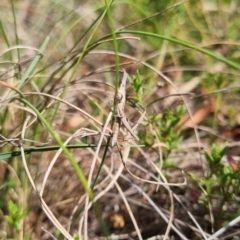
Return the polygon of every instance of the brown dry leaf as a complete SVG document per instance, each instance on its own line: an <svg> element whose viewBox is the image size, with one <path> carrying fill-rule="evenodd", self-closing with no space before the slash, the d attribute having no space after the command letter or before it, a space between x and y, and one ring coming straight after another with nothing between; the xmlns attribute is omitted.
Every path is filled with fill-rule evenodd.
<svg viewBox="0 0 240 240"><path fill-rule="evenodd" d="M193 127L193 123L195 125L199 125L208 115L210 113L213 111L213 103L214 99L212 98L204 102L203 106L195 111L192 116L192 121L188 113L184 115L177 127L179 130L190 127Z"/></svg>

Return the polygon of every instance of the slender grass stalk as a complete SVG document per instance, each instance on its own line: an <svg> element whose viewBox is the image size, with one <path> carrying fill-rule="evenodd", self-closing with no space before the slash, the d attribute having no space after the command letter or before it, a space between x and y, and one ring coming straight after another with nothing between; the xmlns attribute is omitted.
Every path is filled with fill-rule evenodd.
<svg viewBox="0 0 240 240"><path fill-rule="evenodd" d="M27 148L24 149L24 154L27 155L29 154L41 152L54 151L58 150L61 147L59 146L45 146L45 147ZM2 153L0 155L0 160L3 160L8 159L14 157L21 156L21 151L19 150L15 151ZM92 148L96 147L96 144L77 144L73 145L68 145L64 146L68 149L83 148Z"/></svg>
<svg viewBox="0 0 240 240"><path fill-rule="evenodd" d="M173 43L177 44L202 53L206 55L224 63L230 67L234 68L235 69L240 70L240 64L237 63L224 57L214 53L211 51L187 42L180 40L176 38L166 36L149 32L138 31L132 30L126 30L122 31L116 32L117 35L124 34L129 34L140 35L150 37L157 38L169 41ZM97 41L101 41L110 37L112 35L110 34L107 35ZM96 44L96 42L95 42L91 44Z"/></svg>
<svg viewBox="0 0 240 240"><path fill-rule="evenodd" d="M239 64L224 57L216 54L209 50L202 48L190 43L180 40L175 38L162 35L153 33L140 31L131 30L127 31L125 30L123 31L115 33L118 34L132 34L146 36L162 39L172 42L197 51L202 53L206 55L222 62L229 66L238 70L240 70L240 64Z"/></svg>
<svg viewBox="0 0 240 240"><path fill-rule="evenodd" d="M62 98L65 94L69 85L74 77L79 65L81 61L85 55L89 47L91 41L96 31L98 30L99 26L103 19L106 14L106 9L105 9L96 22L95 26L92 31L89 38L88 39L78 58L78 60L72 65L73 67L75 63L75 66L72 71L68 81L67 82L61 94L61 96ZM55 113L56 113L60 105L59 103L58 106L56 108ZM115 0L111 0L112 3ZM91 25L92 28L95 25Z"/></svg>
<svg viewBox="0 0 240 240"><path fill-rule="evenodd" d="M2 19L0 19L0 34L3 38L8 48L10 48L11 44L8 38L8 36L6 32L3 24ZM11 61L13 58L11 50L8 54Z"/></svg>
<svg viewBox="0 0 240 240"><path fill-rule="evenodd" d="M106 10L107 8L107 14L109 25L111 29L111 32L113 40L113 46L115 54L116 70L116 74L115 91L115 100L117 94L119 82L119 63L118 46L118 41L116 39L116 34L113 21L112 15L110 10L111 2L111 0L109 5L107 0L105 0Z"/></svg>
<svg viewBox="0 0 240 240"><path fill-rule="evenodd" d="M27 70L23 76L18 84L17 83L17 88L19 88L20 89L33 71L36 66L36 65L42 56L43 53L50 39L50 38L51 37L47 36L44 41L39 50L39 53L37 54Z"/></svg>
<svg viewBox="0 0 240 240"><path fill-rule="evenodd" d="M14 23L14 27L15 39L16 45L20 45L19 44L18 32L17 27L16 12L15 11L14 0L11 0L11 6L13 15ZM20 62L20 49L18 48L17 50L18 62Z"/></svg>
<svg viewBox="0 0 240 240"><path fill-rule="evenodd" d="M25 82L29 77L36 65L40 58L41 58L42 54L46 47L48 43L50 38L48 37L46 37L44 41L39 50L39 53L37 54L27 70L17 85L16 88L21 89L21 88L24 84ZM0 113L2 113L2 112L5 108L6 107L1 107L0 109ZM12 93L9 97L10 100L13 95Z"/></svg>
<svg viewBox="0 0 240 240"><path fill-rule="evenodd" d="M65 85L68 86L68 85L72 80L76 72L81 61L85 55L86 52L94 35L98 29L100 24L105 16L107 12L106 8L101 15L101 16L98 21L97 21L95 26L91 33L91 34L86 43L81 53L78 58L78 61L77 61L75 66L72 72L67 84ZM110 2L111 2L110 4L115 0L111 0ZM64 95L64 91L63 94L61 95ZM67 88L68 87L64 88L67 89Z"/></svg>
<svg viewBox="0 0 240 240"><path fill-rule="evenodd" d="M25 104L33 110L36 114L40 120L45 126L51 134L56 142L57 142L62 149L66 156L69 160L78 177L84 188L84 189L91 199L93 199L93 194L90 188L88 187L87 180L84 175L83 171L81 169L78 165L74 158L67 148L63 143L57 134L52 128L46 120L36 108L29 102L24 98L20 98L20 101Z"/></svg>

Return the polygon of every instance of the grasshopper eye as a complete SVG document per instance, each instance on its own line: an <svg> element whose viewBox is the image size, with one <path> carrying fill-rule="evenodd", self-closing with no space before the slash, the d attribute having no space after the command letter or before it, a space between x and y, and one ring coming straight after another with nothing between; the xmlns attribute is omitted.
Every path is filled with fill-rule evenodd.
<svg viewBox="0 0 240 240"><path fill-rule="evenodd" d="M117 99L118 103L120 103L123 97L122 94L118 93Z"/></svg>

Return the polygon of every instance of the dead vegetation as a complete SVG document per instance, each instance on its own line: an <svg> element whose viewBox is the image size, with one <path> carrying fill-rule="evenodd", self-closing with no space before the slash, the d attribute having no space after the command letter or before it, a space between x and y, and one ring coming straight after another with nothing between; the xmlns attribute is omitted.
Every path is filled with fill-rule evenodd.
<svg viewBox="0 0 240 240"><path fill-rule="evenodd" d="M133 32L113 35L111 19L104 11L107 7L100 8L97 1L81 2L73 1L68 3L60 2L55 4L44 1L16 1L12 5L7 1L2 1L1 19L1 47L0 118L1 122L0 135L1 152L0 171L0 239L155 239L238 239L239 191L239 80L238 49L237 44L238 28L229 36L223 31L235 27L234 20L240 9L240 5L235 0L228 3L188 2L165 11L175 3L163 4L151 3L143 12L139 11L147 3L139 3L139 10L130 3L113 5L109 12L117 30L133 23L133 30L143 31L141 38ZM179 45L169 40L151 38L148 32L181 39ZM211 51L214 57L196 50L201 45ZM114 122L118 123L119 130L112 148L110 145L116 131ZM169 29L159 29L159 24L169 22ZM228 25L223 23L221 16L230 18ZM191 42L196 48L187 48L185 42ZM125 75L126 87L120 84ZM223 11L227 3L228 11ZM14 16L17 25L14 29ZM153 14L165 10L162 14ZM38 56L36 65L32 65ZM114 43L118 45L117 53ZM231 226L223 227L231 222Z"/></svg>

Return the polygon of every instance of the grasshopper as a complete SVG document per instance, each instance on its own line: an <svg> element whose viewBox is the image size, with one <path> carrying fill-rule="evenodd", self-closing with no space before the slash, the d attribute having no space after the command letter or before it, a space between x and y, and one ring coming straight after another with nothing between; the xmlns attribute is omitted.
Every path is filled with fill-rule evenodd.
<svg viewBox="0 0 240 240"><path fill-rule="evenodd" d="M125 115L124 110L126 99L126 87L127 77L128 75L126 71L124 69L123 79L122 77L121 83L118 89L117 96L117 103L116 110L117 112L116 121L113 128L113 132L111 146L113 147L117 142L117 140L119 132L121 126L124 126L130 135L137 141L140 141L134 132L133 128L130 125Z"/></svg>

